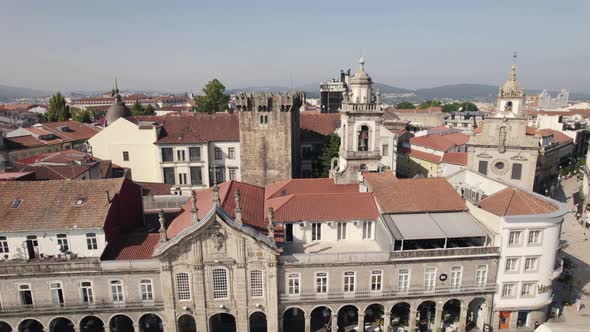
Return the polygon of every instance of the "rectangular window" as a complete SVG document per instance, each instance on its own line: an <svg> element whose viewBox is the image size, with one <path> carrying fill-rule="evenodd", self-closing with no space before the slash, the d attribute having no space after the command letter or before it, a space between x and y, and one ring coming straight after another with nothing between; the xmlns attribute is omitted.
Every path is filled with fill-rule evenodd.
<svg viewBox="0 0 590 332"><path fill-rule="evenodd" d="M374 222L368 221L364 221L363 223L363 227L362 238L365 239L372 239L373 235L372 227L373 223Z"/></svg>
<svg viewBox="0 0 590 332"><path fill-rule="evenodd" d="M180 181L177 183L183 185L187 184L187 174L185 173L179 173L178 176L178 180Z"/></svg>
<svg viewBox="0 0 590 332"><path fill-rule="evenodd" d="M312 223L312 241L317 241L321 240L321 223Z"/></svg>
<svg viewBox="0 0 590 332"><path fill-rule="evenodd" d="M298 273L292 273L288 275L288 294L291 295L296 295L300 294L300 274Z"/></svg>
<svg viewBox="0 0 590 332"><path fill-rule="evenodd" d="M115 280L110 282L111 290L111 297L113 302L124 302L123 287L122 281L118 280Z"/></svg>
<svg viewBox="0 0 590 332"><path fill-rule="evenodd" d="M484 174L482 175L487 175L488 163L488 161L486 161L480 160L479 162L478 169L479 173Z"/></svg>
<svg viewBox="0 0 590 332"><path fill-rule="evenodd" d="M222 149L218 147L215 147L214 150L214 156L215 160L222 160L223 158Z"/></svg>
<svg viewBox="0 0 590 332"><path fill-rule="evenodd" d="M162 162L172 162L173 160L173 149L171 148L162 148L161 150L161 154Z"/></svg>
<svg viewBox="0 0 590 332"><path fill-rule="evenodd" d="M476 272L475 283L477 287L483 287L486 285L487 281L487 265L478 265L477 268Z"/></svg>
<svg viewBox="0 0 590 332"><path fill-rule="evenodd" d="M520 180L521 179L522 169L522 164L514 163L512 166L511 180L512 179Z"/></svg>
<svg viewBox="0 0 590 332"><path fill-rule="evenodd" d="M128 151L124 151L122 152L123 156L123 161L129 161L129 153Z"/></svg>
<svg viewBox="0 0 590 332"><path fill-rule="evenodd" d="M534 296L535 295L536 283L534 282L523 282L521 288L521 296L526 297Z"/></svg>
<svg viewBox="0 0 590 332"><path fill-rule="evenodd" d="M337 240L345 240L347 236L347 231L346 226L347 228L347 223L345 222L338 222L337 225Z"/></svg>
<svg viewBox="0 0 590 332"><path fill-rule="evenodd" d="M97 250L98 248L97 242L97 238L95 233L88 233L86 234L87 248L89 250Z"/></svg>
<svg viewBox="0 0 590 332"><path fill-rule="evenodd" d="M289 223L285 224L285 241L288 242L292 242L293 240L293 224Z"/></svg>
<svg viewBox="0 0 590 332"><path fill-rule="evenodd" d="M315 276L316 292L319 293L327 293L328 285L328 277L327 273L323 272L317 272Z"/></svg>
<svg viewBox="0 0 590 332"><path fill-rule="evenodd" d="M261 270L254 270L250 272L250 293L251 297L263 297L263 274Z"/></svg>
<svg viewBox="0 0 590 332"><path fill-rule="evenodd" d="M228 159L233 159L231 160L235 159L235 148L233 147L229 147L228 150Z"/></svg>
<svg viewBox="0 0 590 332"><path fill-rule="evenodd" d="M512 283L507 283L509 284L504 284L502 290L502 296L505 297L513 297L515 294L515 289L516 285Z"/></svg>
<svg viewBox="0 0 590 332"><path fill-rule="evenodd" d="M200 161L201 159L201 148L199 147L189 147L189 157L190 161Z"/></svg>
<svg viewBox="0 0 590 332"><path fill-rule="evenodd" d="M344 272L344 280L343 284L344 286L343 291L346 292L354 292L355 290L355 272Z"/></svg>
<svg viewBox="0 0 590 332"><path fill-rule="evenodd" d="M69 251L69 246L67 236L66 234L58 234L57 237L57 244L61 252L65 252Z"/></svg>
<svg viewBox="0 0 590 332"><path fill-rule="evenodd" d="M450 284L452 288L458 288L461 286L462 272L462 267L460 266L455 266L451 267L451 279Z"/></svg>
<svg viewBox="0 0 590 332"><path fill-rule="evenodd" d="M407 292L409 289L410 274L408 269L400 269L398 273L398 291L401 292Z"/></svg>
<svg viewBox="0 0 590 332"><path fill-rule="evenodd" d="M216 268L212 270L213 294L213 299L228 299L228 276L227 269L223 268Z"/></svg>
<svg viewBox="0 0 590 332"><path fill-rule="evenodd" d="M141 280L140 285L140 289L141 297L143 301L151 301L154 299L153 294L153 288L152 281L148 279L144 279L146 280Z"/></svg>
<svg viewBox="0 0 590 332"><path fill-rule="evenodd" d="M533 272L537 270L538 258L536 257L527 257L525 260L525 266L524 268L525 272Z"/></svg>
<svg viewBox="0 0 590 332"><path fill-rule="evenodd" d="M424 279L424 288L427 290L434 290L435 286L436 276L436 268L432 267L428 268L425 268Z"/></svg>
<svg viewBox="0 0 590 332"><path fill-rule="evenodd" d="M53 282L48 286L50 286L51 300L52 304L63 305L64 303L64 296L62 286L60 282Z"/></svg>
<svg viewBox="0 0 590 332"><path fill-rule="evenodd" d="M164 183L172 185L176 184L175 183L175 171L173 167L164 167L163 169Z"/></svg>
<svg viewBox="0 0 590 332"><path fill-rule="evenodd" d="M385 143L382 147L382 156L388 156L388 145L386 144Z"/></svg>
<svg viewBox="0 0 590 332"><path fill-rule="evenodd" d="M229 168L229 180L236 180L237 169L233 168Z"/></svg>
<svg viewBox="0 0 590 332"><path fill-rule="evenodd" d="M177 161L185 161L185 151L183 150L179 150L175 151L177 152Z"/></svg>
<svg viewBox="0 0 590 332"><path fill-rule="evenodd" d="M216 183L221 183L225 181L224 172L224 168L222 167L220 168L215 168L215 179Z"/></svg>
<svg viewBox="0 0 590 332"><path fill-rule="evenodd" d="M511 246L516 246L521 244L521 238L522 232L520 231L511 231L509 234L509 238L508 245Z"/></svg>
<svg viewBox="0 0 590 332"><path fill-rule="evenodd" d="M528 240L528 244L540 244L541 242L541 230L530 230L529 233Z"/></svg>
<svg viewBox="0 0 590 332"><path fill-rule="evenodd" d="M184 272L181 272L176 274L176 279L177 297L179 301L188 300L192 299L191 298L191 294L189 278L189 274Z"/></svg>
<svg viewBox="0 0 590 332"><path fill-rule="evenodd" d="M82 299L83 303L89 304L94 302L92 284L91 282L81 282L80 284L82 295Z"/></svg>
<svg viewBox="0 0 590 332"><path fill-rule="evenodd" d="M194 185L202 185L202 167L190 167L191 184Z"/></svg>
<svg viewBox="0 0 590 332"><path fill-rule="evenodd" d="M375 270L371 272L371 291L381 291L382 289L382 280L383 272L380 270Z"/></svg>
<svg viewBox="0 0 590 332"><path fill-rule="evenodd" d="M30 285L26 284L18 285L20 305L33 305L33 300L32 293Z"/></svg>
<svg viewBox="0 0 590 332"><path fill-rule="evenodd" d="M505 271L508 272L516 272L518 269L519 258L507 258L506 260L505 267Z"/></svg>
<svg viewBox="0 0 590 332"><path fill-rule="evenodd" d="M0 236L0 253L9 253L9 248L7 238L4 236Z"/></svg>

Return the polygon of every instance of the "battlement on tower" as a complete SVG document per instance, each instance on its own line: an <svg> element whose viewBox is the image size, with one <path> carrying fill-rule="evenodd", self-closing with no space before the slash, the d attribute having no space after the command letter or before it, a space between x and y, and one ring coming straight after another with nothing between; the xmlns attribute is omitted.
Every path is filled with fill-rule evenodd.
<svg viewBox="0 0 590 332"><path fill-rule="evenodd" d="M299 108L303 105L305 99L303 91L290 91L286 93L254 92L243 92L235 96L235 107L237 111L244 112L299 112Z"/></svg>

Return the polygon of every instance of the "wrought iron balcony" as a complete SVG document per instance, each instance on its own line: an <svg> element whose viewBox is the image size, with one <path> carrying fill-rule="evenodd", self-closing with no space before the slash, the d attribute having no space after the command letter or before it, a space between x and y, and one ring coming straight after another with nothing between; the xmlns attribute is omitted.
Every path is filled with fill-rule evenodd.
<svg viewBox="0 0 590 332"><path fill-rule="evenodd" d="M118 310L124 309L129 310L139 310L148 309L152 310L157 309L163 309L164 304L162 300L144 301L135 301L115 302L104 300L99 300L92 303L68 303L60 305L58 304L22 305L4 306L0 307L0 316L4 316L27 313L46 313L57 312L61 313L68 312L108 311L113 309Z"/></svg>
<svg viewBox="0 0 590 332"><path fill-rule="evenodd" d="M294 302L314 302L330 300L339 300L354 299L358 300L367 299L399 299L423 296L435 296L446 295L463 294L496 293L497 284L487 284L485 285L474 285L455 287L437 287L430 289L419 287L411 287L407 290L389 290L377 291L363 290L352 292L303 293L297 295L283 294L280 295L280 300L285 303Z"/></svg>

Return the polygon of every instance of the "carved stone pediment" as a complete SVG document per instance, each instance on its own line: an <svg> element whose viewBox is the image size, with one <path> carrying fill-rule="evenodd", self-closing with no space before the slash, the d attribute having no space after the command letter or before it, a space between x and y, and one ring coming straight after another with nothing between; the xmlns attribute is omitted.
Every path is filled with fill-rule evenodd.
<svg viewBox="0 0 590 332"><path fill-rule="evenodd" d="M484 151L484 152L481 153L476 155L477 157L482 158L492 158L493 156L489 154Z"/></svg>
<svg viewBox="0 0 590 332"><path fill-rule="evenodd" d="M523 161L527 161L528 159L523 156L519 154L510 158L512 159L510 160Z"/></svg>
<svg viewBox="0 0 590 332"><path fill-rule="evenodd" d="M218 224L217 223L213 225L212 225L208 231L210 240L212 241L213 247L217 252L221 252L224 251L225 244L227 239L227 234L223 228Z"/></svg>

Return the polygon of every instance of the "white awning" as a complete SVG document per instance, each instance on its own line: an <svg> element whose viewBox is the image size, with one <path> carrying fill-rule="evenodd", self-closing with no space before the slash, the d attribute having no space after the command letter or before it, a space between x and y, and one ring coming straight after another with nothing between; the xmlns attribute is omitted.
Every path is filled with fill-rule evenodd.
<svg viewBox="0 0 590 332"><path fill-rule="evenodd" d="M483 237L487 235L474 218L469 214L465 212L451 212L447 213L424 213L402 214L386 214L384 217L386 224L393 234L396 239L401 240L435 239L450 238Z"/></svg>

